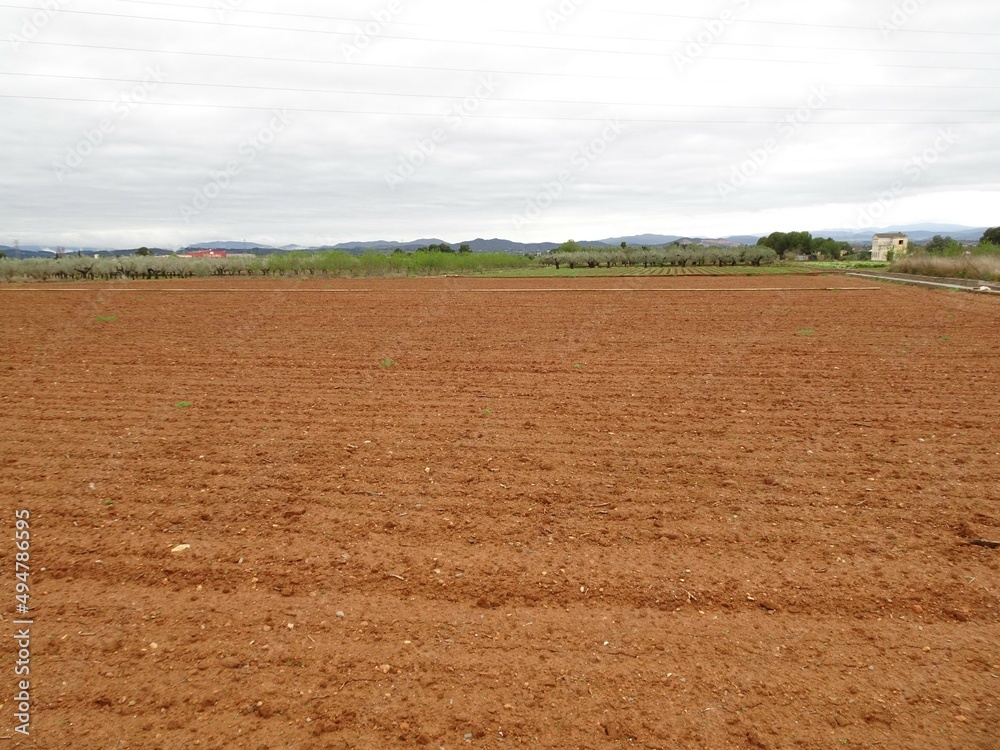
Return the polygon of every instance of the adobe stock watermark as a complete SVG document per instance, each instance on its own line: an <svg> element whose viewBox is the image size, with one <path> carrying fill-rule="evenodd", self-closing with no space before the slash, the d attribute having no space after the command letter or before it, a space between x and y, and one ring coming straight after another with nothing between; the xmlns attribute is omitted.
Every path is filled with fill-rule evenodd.
<svg viewBox="0 0 1000 750"><path fill-rule="evenodd" d="M206 210L212 202L225 192L232 184L235 178L241 174L245 168L256 160L294 120L294 115L286 110L274 110L267 125L241 143L237 150L238 158L230 161L220 170L210 170L208 179L199 189L195 190L190 201L178 207L179 215L188 223Z"/></svg>
<svg viewBox="0 0 1000 750"><path fill-rule="evenodd" d="M349 62L362 53L369 47L374 39L384 33L388 24L392 23L403 11L402 3L397 0L390 0L386 7L372 13L373 20L366 22L363 26L355 28L355 34L351 40L351 44L341 44L341 50L345 58Z"/></svg>
<svg viewBox="0 0 1000 750"><path fill-rule="evenodd" d="M445 116L447 128L442 127L436 128L426 137L417 140L411 150L399 156L398 166L386 172L384 176L388 187L393 191L411 177L448 141L450 134L461 128L466 118L476 113L484 102L495 94L499 86L492 75L480 77L478 85L472 94L451 107Z"/></svg>
<svg viewBox="0 0 1000 750"><path fill-rule="evenodd" d="M569 167L560 171L555 179L543 183L539 192L527 199L523 211L510 217L513 227L518 230L537 219L562 196L579 175L589 169L591 165L602 157L621 136L625 129L619 119L608 120L601 134L574 151L569 161Z"/></svg>
<svg viewBox="0 0 1000 750"><path fill-rule="evenodd" d="M862 207L859 211L856 227L866 229L874 227L905 192L907 187L921 181L924 176L960 139L951 127L939 129L933 143L921 153L908 158L902 166L902 173L906 179L895 180L887 189L878 193L871 202Z"/></svg>
<svg viewBox="0 0 1000 750"><path fill-rule="evenodd" d="M887 40L896 32L902 29L922 8L926 4L927 0L904 0L904 2L894 5L891 13L888 18L879 23L879 29L881 30L883 39Z"/></svg>
<svg viewBox="0 0 1000 750"><path fill-rule="evenodd" d="M117 102L112 106L113 117L104 117L93 126L84 130L79 140L67 148L64 155L53 162L53 170L57 181L61 183L101 147L106 144L122 123L129 118L135 108L145 102L153 91L167 79L160 65L146 67L146 75L128 91L120 95Z"/></svg>
<svg viewBox="0 0 1000 750"><path fill-rule="evenodd" d="M673 58L678 72L683 72L706 53L708 49L724 35L729 26L737 20L736 12L727 8L722 11L717 19L705 20L704 29L694 36L689 36L682 54L677 52ZM743 11L747 10L751 4L751 0L734 0L738 10Z"/></svg>
<svg viewBox="0 0 1000 750"><path fill-rule="evenodd" d="M238 10L243 4L245 0L215 0L214 7L218 21L224 21L226 17L230 12Z"/></svg>
<svg viewBox="0 0 1000 750"><path fill-rule="evenodd" d="M545 15L551 31L557 31L558 27L570 20L589 0L562 0L556 8L551 8L546 11Z"/></svg>
<svg viewBox="0 0 1000 750"><path fill-rule="evenodd" d="M44 0L40 8L29 15L24 16L17 33L10 34L7 39L12 43L15 53L19 52L22 45L34 40L40 33L65 6L69 4L69 0Z"/></svg>
<svg viewBox="0 0 1000 750"><path fill-rule="evenodd" d="M803 106L789 113L776 124L777 137L769 137L759 145L748 150L746 159L731 165L729 180L717 182L720 196L724 201L748 184L783 146L797 135L806 124L812 120L815 112L825 106L831 96L825 85L813 87Z"/></svg>

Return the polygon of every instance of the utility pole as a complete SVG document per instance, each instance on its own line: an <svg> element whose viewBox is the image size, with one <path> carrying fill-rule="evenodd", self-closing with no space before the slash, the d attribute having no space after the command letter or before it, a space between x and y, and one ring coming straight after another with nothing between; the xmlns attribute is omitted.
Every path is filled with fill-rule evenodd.
<svg viewBox="0 0 1000 750"><path fill-rule="evenodd" d="M15 254L15 258L20 259L21 257L19 240L15 240L15 246L14 244Z"/></svg>

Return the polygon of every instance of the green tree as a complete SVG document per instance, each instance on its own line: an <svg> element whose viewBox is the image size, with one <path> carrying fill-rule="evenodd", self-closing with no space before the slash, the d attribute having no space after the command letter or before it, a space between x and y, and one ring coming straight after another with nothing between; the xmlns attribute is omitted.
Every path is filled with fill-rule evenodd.
<svg viewBox="0 0 1000 750"><path fill-rule="evenodd" d="M758 245L772 248L778 255L783 260L787 254L809 254L812 250L813 238L809 232L774 232L768 236L760 239Z"/></svg>
<svg viewBox="0 0 1000 750"><path fill-rule="evenodd" d="M996 245L1000 245L1000 227L987 229L980 241L982 243L987 243Z"/></svg>
<svg viewBox="0 0 1000 750"><path fill-rule="evenodd" d="M944 237L940 235L936 235L925 245L925 249L929 254L946 255L954 255L961 254L963 250L963 246L951 237Z"/></svg>
<svg viewBox="0 0 1000 750"><path fill-rule="evenodd" d="M152 256L153 252L147 247L144 246L137 249L134 254L137 256Z"/></svg>
<svg viewBox="0 0 1000 750"><path fill-rule="evenodd" d="M579 252L585 249L580 245L581 244L571 239L558 247L554 252L561 253Z"/></svg>
<svg viewBox="0 0 1000 750"><path fill-rule="evenodd" d="M471 253L472 251L471 246L467 243L462 243L459 248L459 253Z"/></svg>
<svg viewBox="0 0 1000 750"><path fill-rule="evenodd" d="M810 254L820 255L831 260L838 260L846 254L850 253L852 249L850 243L846 242L839 242L831 238L814 238L811 242Z"/></svg>

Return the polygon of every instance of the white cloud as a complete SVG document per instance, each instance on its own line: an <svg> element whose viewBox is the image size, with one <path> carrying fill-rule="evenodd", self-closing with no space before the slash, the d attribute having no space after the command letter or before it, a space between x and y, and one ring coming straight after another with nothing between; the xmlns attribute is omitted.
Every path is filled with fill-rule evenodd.
<svg viewBox="0 0 1000 750"><path fill-rule="evenodd" d="M0 41L0 163L0 242L176 246L198 240L227 238L307 244L378 238L502 236L527 242L650 232L716 234L854 225L860 210L896 182L904 183L885 213L887 221L996 224L1000 70L1000 6L983 0L949 3L842 0L818 5L778 0L726 0L697 7L674 0L462 3L451 0L379 0L341 11L315 0L283 4L226 0L225 8L125 0L97 0L85 6L61 0L0 9L11 38ZM945 121L959 137L913 180L908 179L907 162L932 147ZM445 136L393 190L385 175L440 130ZM733 193L721 198L719 187L771 140L776 142ZM556 182L562 189L535 218L516 227L510 219ZM625 128L595 159L573 161L616 118ZM259 147L248 145L281 109L294 113L291 123ZM214 194L193 217L181 210L199 194ZM809 118L789 134L780 128L799 110ZM238 167L224 187L208 188L234 162ZM830 96L803 111L817 87ZM495 91L483 96L482 76L495 80Z"/></svg>

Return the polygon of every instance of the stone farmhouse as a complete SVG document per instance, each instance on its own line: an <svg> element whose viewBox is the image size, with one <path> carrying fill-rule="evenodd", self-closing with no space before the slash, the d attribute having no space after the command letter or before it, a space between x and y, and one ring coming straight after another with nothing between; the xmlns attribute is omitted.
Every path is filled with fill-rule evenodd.
<svg viewBox="0 0 1000 750"><path fill-rule="evenodd" d="M897 258L907 253L909 246L909 239L907 235L903 233L885 233L883 234L874 234L872 244L872 260L885 262L889 260L889 253L893 252L893 258Z"/></svg>

